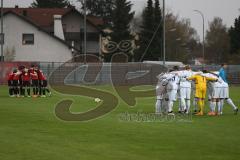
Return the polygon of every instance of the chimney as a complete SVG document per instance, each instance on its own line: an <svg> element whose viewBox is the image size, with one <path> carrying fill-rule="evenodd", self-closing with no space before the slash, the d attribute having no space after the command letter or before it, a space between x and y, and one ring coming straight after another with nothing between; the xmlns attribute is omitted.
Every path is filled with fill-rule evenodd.
<svg viewBox="0 0 240 160"><path fill-rule="evenodd" d="M54 15L54 35L59 38L63 40L65 40L63 31L62 18L61 20L62 16L60 15Z"/></svg>
<svg viewBox="0 0 240 160"><path fill-rule="evenodd" d="M17 5L15 5L15 8L19 8L19 6Z"/></svg>

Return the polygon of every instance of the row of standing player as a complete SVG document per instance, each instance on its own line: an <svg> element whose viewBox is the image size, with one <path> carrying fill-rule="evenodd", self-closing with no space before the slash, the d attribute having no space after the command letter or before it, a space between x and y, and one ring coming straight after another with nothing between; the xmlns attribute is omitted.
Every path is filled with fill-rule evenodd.
<svg viewBox="0 0 240 160"><path fill-rule="evenodd" d="M234 104L232 100L229 96L229 86L226 79L221 77L220 74L220 72L208 72L203 74L203 76L210 78L217 79L217 81L213 81L215 82L210 81L207 83L208 93L207 97L209 102L209 110L210 110L208 114L209 116L222 115L223 113L224 102L226 102L232 107L235 114L239 113L238 112L238 107ZM216 108L217 106L217 110Z"/></svg>
<svg viewBox="0 0 240 160"><path fill-rule="evenodd" d="M186 113L186 114L190 113L191 107L191 93L193 88L195 94L194 103L194 111L198 115L203 115L204 102L206 94L207 88L207 81L208 83L208 93L209 97L210 109L209 115L213 116L217 114L220 115L222 114L223 105L225 100L228 104L232 106L235 114L237 115L238 109L229 97L229 89L228 85L218 74L210 72L209 73L197 72L193 72L189 66L186 66L184 70L179 71L178 67L174 67L170 72L161 74L157 77L159 80L156 89L157 100L156 103L156 113L158 114L166 112L170 115L174 115L173 111L173 107L174 103L177 99L178 95L179 103L179 113ZM218 108L217 112L215 112L217 105ZM222 85L223 86L217 85L217 83ZM198 103L199 108L197 109L197 105ZM199 110L198 114L197 111Z"/></svg>
<svg viewBox="0 0 240 160"><path fill-rule="evenodd" d="M46 97L46 95L50 96L52 94L51 93L47 87L48 85L46 76L43 73L38 67L39 66L32 65L31 68L28 69L24 66L19 66L17 69L13 69L13 70L8 76L9 96L12 97L37 97L41 96L42 97ZM32 89L32 95L31 92L31 87Z"/></svg>

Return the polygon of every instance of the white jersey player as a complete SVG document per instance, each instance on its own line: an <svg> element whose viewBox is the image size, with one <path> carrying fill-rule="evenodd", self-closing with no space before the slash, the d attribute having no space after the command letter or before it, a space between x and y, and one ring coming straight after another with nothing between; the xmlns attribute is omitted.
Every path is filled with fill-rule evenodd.
<svg viewBox="0 0 240 160"><path fill-rule="evenodd" d="M229 96L229 87L228 83L224 81L220 76L219 79L220 79L222 83L221 82L222 86L220 96L220 102L221 108L223 108L224 103L224 99L233 109L235 114L239 113L238 112L238 107L234 104L232 100ZM216 72L214 73L219 75L219 72ZM222 109L221 112L218 113L221 114L222 114Z"/></svg>
<svg viewBox="0 0 240 160"><path fill-rule="evenodd" d="M191 101L190 103L191 95L191 81L188 81L187 78L188 78L194 75L194 74L191 70L190 66L186 66L185 69L186 70L181 71L180 70L178 74L180 79L179 91L179 95L180 103L179 110L180 112L184 112L188 114L190 110Z"/></svg>
<svg viewBox="0 0 240 160"><path fill-rule="evenodd" d="M166 87L168 83L167 74L165 73L163 73L157 76L158 80L158 82L156 88L156 93L157 99L155 107L155 110L156 114L160 114L162 113L164 108L163 109L163 104L164 96L166 93Z"/></svg>
<svg viewBox="0 0 240 160"><path fill-rule="evenodd" d="M177 97L177 93L179 86L180 79L177 72L178 68L179 67L174 67L174 71L169 72L168 77L167 91L165 100L167 101L167 107L169 116L170 115L174 115L173 111L173 107L174 103L175 102Z"/></svg>
<svg viewBox="0 0 240 160"><path fill-rule="evenodd" d="M223 81L221 80L217 74L209 72L210 73L206 73L202 75L206 77L218 79L218 81L214 82L208 82L208 97L209 101L210 111L208 114L208 115L213 116L215 115L215 110L217 105L218 107L218 111L221 112L222 108L220 104L220 96L221 92L222 84Z"/></svg>
<svg viewBox="0 0 240 160"><path fill-rule="evenodd" d="M212 82L210 86L212 87L212 92L211 94L212 100L210 104L211 113L210 111L209 115L213 115L217 114L215 112L216 105L218 108L217 113L218 115L222 115L223 113L224 99L231 107L232 105L233 109L237 115L237 113L238 109L231 99L229 97L229 87L228 83L225 82L222 78L218 76L218 72L214 72L207 75L215 78L217 77L218 81L216 82Z"/></svg>

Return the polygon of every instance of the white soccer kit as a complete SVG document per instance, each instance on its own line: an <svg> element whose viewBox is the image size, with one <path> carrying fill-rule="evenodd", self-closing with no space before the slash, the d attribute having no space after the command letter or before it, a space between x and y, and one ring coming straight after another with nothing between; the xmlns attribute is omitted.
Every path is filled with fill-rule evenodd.
<svg viewBox="0 0 240 160"><path fill-rule="evenodd" d="M168 81L167 88L167 94L166 92L167 97L169 100L170 101L176 101L177 93L179 86L178 87L180 79L179 78L175 73L169 73L167 76Z"/></svg>
<svg viewBox="0 0 240 160"><path fill-rule="evenodd" d="M220 76L219 79L220 83L221 81L221 85L220 98L223 99L228 99L229 97L229 87L228 83L224 82L224 81Z"/></svg>
<svg viewBox="0 0 240 160"><path fill-rule="evenodd" d="M161 74L158 76L157 75L158 81L156 88L156 94L157 98L155 106L155 112L158 114L162 113L164 110L165 109L163 104L164 100L163 102L164 95L166 94L166 87L168 83L167 77L166 75L168 74L163 73Z"/></svg>
<svg viewBox="0 0 240 160"><path fill-rule="evenodd" d="M172 72L170 73L168 73L167 76L168 81L167 88L166 99L167 105L167 109L169 113L172 113L173 109L174 100L175 102L176 100L177 92L178 90L179 78L176 73Z"/></svg>
<svg viewBox="0 0 240 160"><path fill-rule="evenodd" d="M193 73L192 71L184 70L185 71L181 71L179 72L180 82L179 88L180 92L180 98L189 99L190 101L191 97L191 81L189 81L186 79L190 77L194 74Z"/></svg>
<svg viewBox="0 0 240 160"><path fill-rule="evenodd" d="M156 93L157 99L163 99L163 95L166 94L166 87L168 83L167 74L163 73L165 74L160 74L157 78L159 79L156 87Z"/></svg>
<svg viewBox="0 0 240 160"><path fill-rule="evenodd" d="M214 82L209 81L208 84L208 96L209 100L213 98L215 99L219 99L220 97L221 87L221 83L220 81ZM211 73L206 73L202 75L209 78L219 79L218 78L218 76Z"/></svg>
<svg viewBox="0 0 240 160"><path fill-rule="evenodd" d="M191 81L189 81L186 79L192 76L193 76L193 72L190 70L182 70L184 71L180 71L178 74L180 78L179 91L179 98L180 100L179 111L186 111L186 113L189 113L190 109L191 101L190 103L191 95Z"/></svg>

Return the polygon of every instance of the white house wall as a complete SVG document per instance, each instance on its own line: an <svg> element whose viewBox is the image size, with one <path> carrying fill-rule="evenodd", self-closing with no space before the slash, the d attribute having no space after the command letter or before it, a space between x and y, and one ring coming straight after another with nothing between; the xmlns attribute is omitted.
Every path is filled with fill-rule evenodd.
<svg viewBox="0 0 240 160"><path fill-rule="evenodd" d="M4 31L5 37L4 52L8 47L10 50L15 47L16 55L14 61L32 61L53 62L64 62L70 60L72 57L71 50L65 45L59 41L52 37L46 33L39 30L35 27L13 14L9 14L4 16ZM34 45L23 45L22 42L22 35L23 33L30 34L34 34Z"/></svg>

